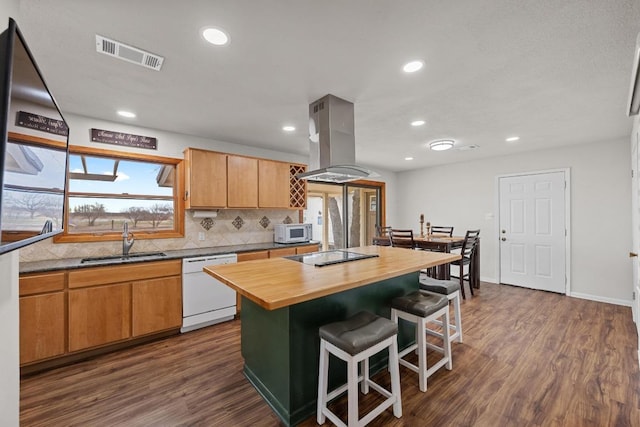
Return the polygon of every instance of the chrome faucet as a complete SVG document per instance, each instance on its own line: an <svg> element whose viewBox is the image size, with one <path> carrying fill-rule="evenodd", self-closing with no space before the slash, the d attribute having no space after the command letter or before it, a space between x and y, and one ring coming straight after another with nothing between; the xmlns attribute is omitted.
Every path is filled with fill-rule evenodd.
<svg viewBox="0 0 640 427"><path fill-rule="evenodd" d="M123 256L128 256L130 250L134 243L134 238L133 233L129 233L128 228L128 223L124 221L124 229L122 235L123 240L122 253ZM130 238L128 237L131 236Z"/></svg>

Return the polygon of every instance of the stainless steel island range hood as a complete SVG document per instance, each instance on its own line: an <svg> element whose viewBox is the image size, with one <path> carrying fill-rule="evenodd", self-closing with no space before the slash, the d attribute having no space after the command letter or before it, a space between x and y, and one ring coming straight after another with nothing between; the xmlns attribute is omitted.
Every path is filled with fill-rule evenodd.
<svg viewBox="0 0 640 427"><path fill-rule="evenodd" d="M379 176L380 175L368 169L355 164L354 108L353 103L329 94L309 105L309 129L310 151L309 171L297 175L298 178L313 181L340 183Z"/></svg>

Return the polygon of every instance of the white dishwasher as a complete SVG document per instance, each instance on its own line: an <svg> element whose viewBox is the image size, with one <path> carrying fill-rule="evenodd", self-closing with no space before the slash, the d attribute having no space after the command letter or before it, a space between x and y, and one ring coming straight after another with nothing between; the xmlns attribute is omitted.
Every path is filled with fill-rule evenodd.
<svg viewBox="0 0 640 427"><path fill-rule="evenodd" d="M221 255L206 256L183 259L182 278L183 296L183 321L181 332L186 332L221 322L233 319L236 313L236 292L229 287L203 271L203 267L210 265L216 265L237 263L237 254L225 254Z"/></svg>

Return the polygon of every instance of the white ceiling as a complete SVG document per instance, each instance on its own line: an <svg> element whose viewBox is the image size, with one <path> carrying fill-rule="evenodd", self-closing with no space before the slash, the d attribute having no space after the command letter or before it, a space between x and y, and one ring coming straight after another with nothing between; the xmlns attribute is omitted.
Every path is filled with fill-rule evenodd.
<svg viewBox="0 0 640 427"><path fill-rule="evenodd" d="M377 0L217 0L161 1L21 0L18 24L63 112L299 154L308 154L308 104L329 93L355 103L356 162L396 171L572 144L608 141L630 135L631 121L625 114L635 42L640 28L639 0L515 1L511 0L401 1ZM95 52L96 33L165 57L162 70L157 72ZM225 48L205 44L198 31L205 26L220 26L231 34L231 44ZM425 148L429 140L455 138L457 147L475 144L481 147L471 151L432 152ZM413 75L401 72L403 63L422 58L427 66ZM139 116L132 121L116 116L116 109L134 110ZM298 127L294 134L285 134L280 128L287 123ZM427 125L413 129L408 123L420 117ZM504 142L512 134L522 137L517 143Z"/></svg>

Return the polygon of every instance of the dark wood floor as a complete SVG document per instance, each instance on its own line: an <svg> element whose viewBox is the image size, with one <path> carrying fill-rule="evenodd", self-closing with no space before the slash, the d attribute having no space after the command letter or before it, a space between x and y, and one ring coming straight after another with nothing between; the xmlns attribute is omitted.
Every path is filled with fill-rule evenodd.
<svg viewBox="0 0 640 427"><path fill-rule="evenodd" d="M401 420L394 418L390 408L370 425L386 426L640 426L640 376L637 357L637 337L629 308L571 298L551 293L483 283L480 291L463 303L464 343L453 345L453 371L441 370L430 378L428 392L419 393L416 375L401 366L403 413ZM233 321L100 357L26 378L21 381L21 426L278 426L278 419L242 374L239 331L241 321ZM375 392L362 398L363 409L376 402ZM337 412L344 413L347 403L342 399L332 405ZM315 417L304 422L302 426L315 426Z"/></svg>

